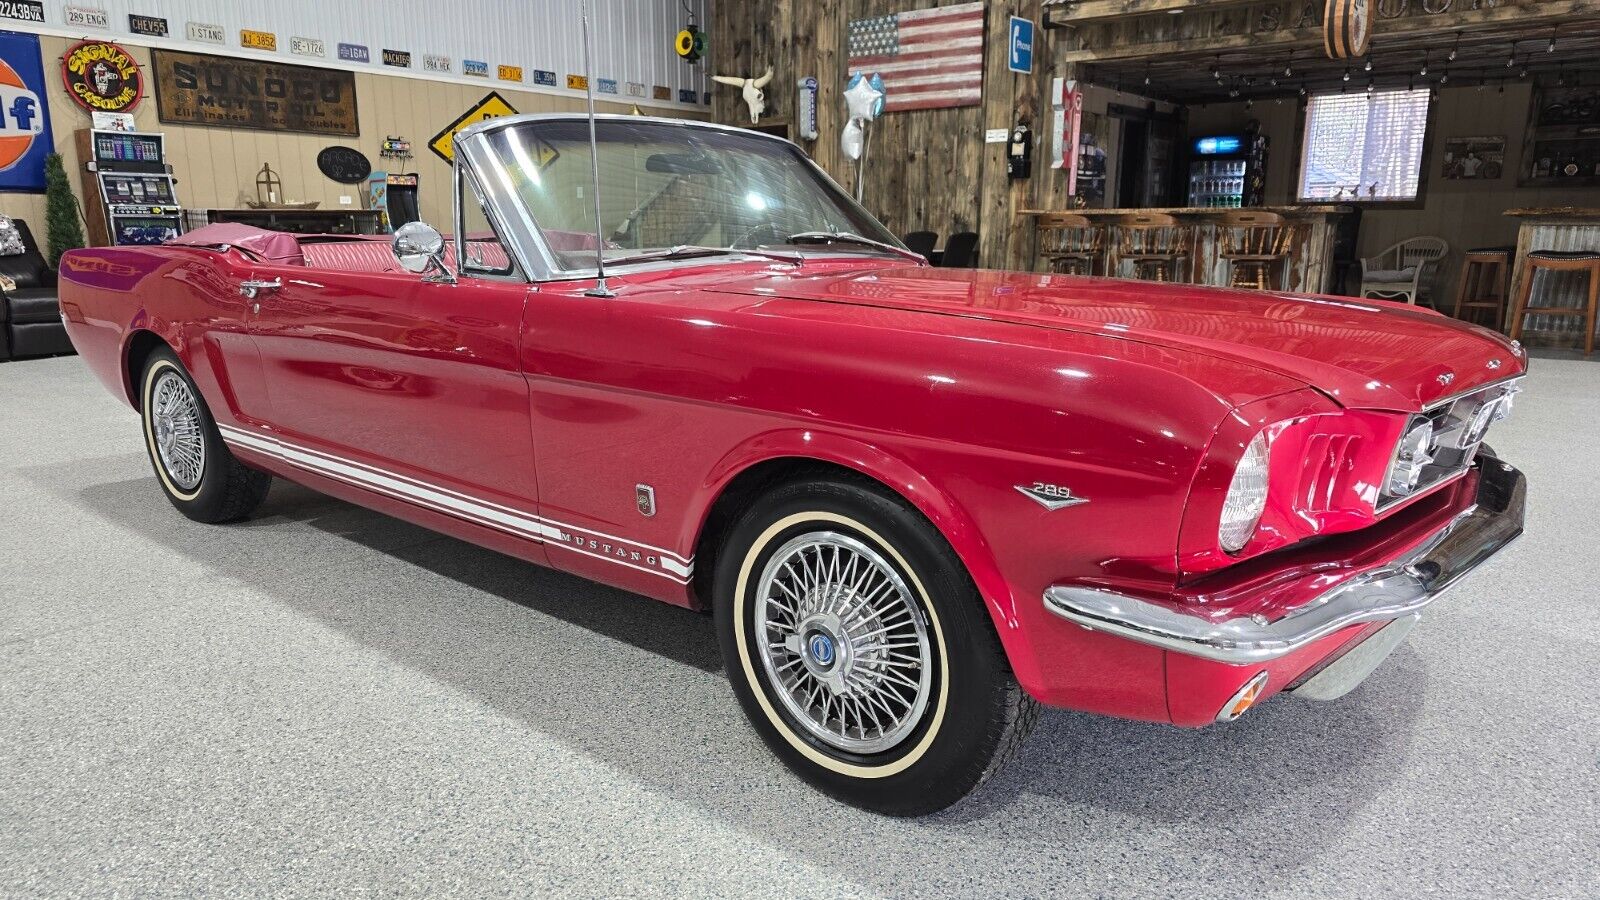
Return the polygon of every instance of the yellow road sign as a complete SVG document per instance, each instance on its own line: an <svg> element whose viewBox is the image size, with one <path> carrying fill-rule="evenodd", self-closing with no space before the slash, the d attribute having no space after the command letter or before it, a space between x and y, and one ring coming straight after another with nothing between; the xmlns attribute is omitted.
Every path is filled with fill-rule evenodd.
<svg viewBox="0 0 1600 900"><path fill-rule="evenodd" d="M502 97L496 92L490 92L470 109L433 137L429 142L429 148L448 163L453 163L453 139L458 132L469 126L491 118L515 114L516 110Z"/></svg>

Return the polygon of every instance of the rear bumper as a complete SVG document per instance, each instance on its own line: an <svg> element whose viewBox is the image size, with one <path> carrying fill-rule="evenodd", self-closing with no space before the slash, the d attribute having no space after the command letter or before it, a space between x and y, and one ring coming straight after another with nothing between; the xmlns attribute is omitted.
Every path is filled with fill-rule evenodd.
<svg viewBox="0 0 1600 900"><path fill-rule="evenodd" d="M1044 593L1044 605L1052 614L1090 629L1181 654L1231 665L1261 665L1292 654L1354 625L1391 621L1416 614L1456 583L1522 534L1526 487L1523 473L1493 457L1479 454L1476 502L1403 554L1354 575L1303 604L1273 615L1263 614L1220 619L1176 606L1093 587L1055 585Z"/></svg>

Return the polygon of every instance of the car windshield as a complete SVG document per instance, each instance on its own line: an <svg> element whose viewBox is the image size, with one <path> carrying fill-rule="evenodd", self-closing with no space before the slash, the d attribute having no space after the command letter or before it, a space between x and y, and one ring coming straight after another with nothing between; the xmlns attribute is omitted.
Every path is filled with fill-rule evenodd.
<svg viewBox="0 0 1600 900"><path fill-rule="evenodd" d="M804 159L794 145L749 133L658 122L602 119L595 122L601 205L600 220L607 260L626 261L653 255L704 258L722 250L819 246L856 253L885 253L901 246L894 236ZM526 122L489 133L488 142L518 200L536 224L562 268L593 269L596 238L588 123L582 119ZM866 239L847 242L827 240L833 234Z"/></svg>

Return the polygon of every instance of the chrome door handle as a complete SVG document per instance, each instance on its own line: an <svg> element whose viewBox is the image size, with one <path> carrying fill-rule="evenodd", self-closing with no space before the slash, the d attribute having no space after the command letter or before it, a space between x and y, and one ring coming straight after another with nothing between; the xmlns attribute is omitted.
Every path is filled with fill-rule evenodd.
<svg viewBox="0 0 1600 900"><path fill-rule="evenodd" d="M280 289L283 285L281 278L271 280L244 280L239 287L239 291L242 296L251 299L255 299L260 291Z"/></svg>

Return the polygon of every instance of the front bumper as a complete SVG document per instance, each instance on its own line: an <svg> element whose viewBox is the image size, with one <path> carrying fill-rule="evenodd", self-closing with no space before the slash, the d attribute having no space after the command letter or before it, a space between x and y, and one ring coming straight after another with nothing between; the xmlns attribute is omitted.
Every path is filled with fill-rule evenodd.
<svg viewBox="0 0 1600 900"><path fill-rule="evenodd" d="M1353 576L1303 604L1272 617L1261 613L1220 620L1168 604L1094 587L1057 585L1044 592L1044 607L1059 617L1091 629L1178 653L1233 665L1256 665L1276 660L1353 625L1392 620L1415 615L1461 579L1522 534L1526 487L1523 473L1496 458L1481 454L1475 466L1479 478L1475 503L1403 555Z"/></svg>

